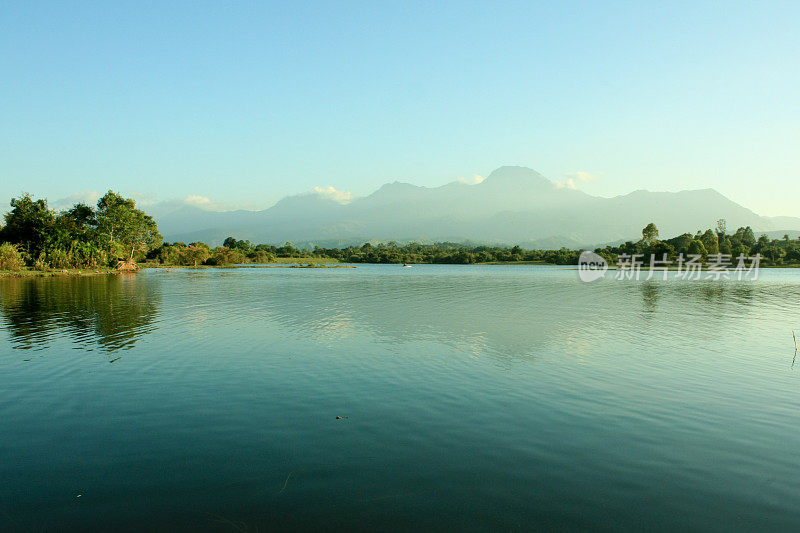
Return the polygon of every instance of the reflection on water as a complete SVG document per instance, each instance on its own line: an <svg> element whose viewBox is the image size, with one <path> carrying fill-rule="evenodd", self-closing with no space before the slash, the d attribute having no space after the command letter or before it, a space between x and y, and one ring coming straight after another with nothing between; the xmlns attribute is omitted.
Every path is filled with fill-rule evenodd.
<svg viewBox="0 0 800 533"><path fill-rule="evenodd" d="M0 311L14 348L43 349L66 335L79 347L90 349L97 346L109 351L133 347L137 339L161 327L176 328L176 323L161 324L162 284L167 282L170 304L194 336L211 337L218 328L246 323L270 323L283 327L286 334L326 344L335 343L357 333L373 335L381 343L401 345L410 341L432 341L470 353L508 359L526 358L552 346L584 346L607 337L617 330L625 336L633 333L627 325L645 319L643 327L658 328L658 335L684 334L699 324L686 322L682 317L703 316L705 322L721 321L719 328L728 328L725 318L749 316L755 304L759 312L793 306L800 295L800 284L777 282L712 282L676 280L624 281L605 280L594 284L579 283L563 269L511 270L494 267L419 267L412 273L383 266L362 266L356 271L318 271L272 270L147 272L134 276L69 277L0 280Z"/></svg>
<svg viewBox="0 0 800 533"><path fill-rule="evenodd" d="M310 337L326 343L360 332L374 335L380 342L400 345L412 341L432 341L481 355L504 359L533 358L538 352L588 345L641 333L666 339L682 338L697 330L702 334L709 323L717 323L718 331L735 330L740 326L730 318L741 319L787 305L793 306L800 295L800 286L782 283L722 282L688 282L676 279L637 282L609 280L594 284L583 284L564 271L544 269L538 272L480 271L475 267L436 270L433 266L430 271L407 277L383 272L372 275L333 276L316 280L287 277L281 280L279 290L262 291L250 311L283 325L290 334ZM699 322L690 317L704 317Z"/></svg>
<svg viewBox="0 0 800 533"><path fill-rule="evenodd" d="M580 282L574 269L518 266L426 266L359 265L357 269L148 270L133 276L0 280L0 530L331 530L406 530L411 529L500 530L544 529L795 530L800 526L800 431L800 379L791 330L800 331L800 270L767 271L755 282L657 280ZM92 349L106 351L115 364L82 353Z"/></svg>
<svg viewBox="0 0 800 533"><path fill-rule="evenodd" d="M132 347L138 338L153 330L160 305L160 293L157 280L133 275L105 275L84 277L1 279L0 284L0 310L4 327L9 333L14 348L44 350L60 337L68 337L81 347L90 349L96 345L109 352Z"/></svg>

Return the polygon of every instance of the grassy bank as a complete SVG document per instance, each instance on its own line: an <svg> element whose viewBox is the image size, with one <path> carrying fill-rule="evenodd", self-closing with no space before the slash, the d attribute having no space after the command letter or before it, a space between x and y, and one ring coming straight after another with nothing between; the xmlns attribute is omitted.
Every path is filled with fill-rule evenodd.
<svg viewBox="0 0 800 533"><path fill-rule="evenodd" d="M557 263L541 261L489 261L487 262L477 262L471 264L478 265L557 265Z"/></svg>
<svg viewBox="0 0 800 533"><path fill-rule="evenodd" d="M306 264L313 263L340 263L339 259L334 258L322 257L277 257L270 262L277 263L302 263Z"/></svg>
<svg viewBox="0 0 800 533"><path fill-rule="evenodd" d="M138 265L140 270L153 269L173 270L177 269L186 270L215 269L263 269L286 268L357 268L356 266L340 264L337 259L311 258L281 258L281 261L276 261L272 264L258 264L224 265L217 266L207 265L190 266L168 265L156 263L143 263ZM0 270L0 278L22 278L105 275L119 273L115 268L93 269L32 270L28 268L18 271ZM473 263L474 266L497 265L543 265L558 266L568 269L577 269L577 265L567 265L537 261L496 261L494 262ZM784 268L800 268L800 263L772 265L760 265L761 269ZM643 274L649 272L648 265L643 265L640 270ZM450 263L408 263L412 265L437 264L452 264ZM382 264L399 266L399 263L363 263L367 264ZM702 264L702 274L706 274L708 265ZM609 270L617 270L616 265L610 264ZM678 267L670 266L667 270L676 271Z"/></svg>
<svg viewBox="0 0 800 533"><path fill-rule="evenodd" d="M16 271L0 270L0 278L22 278L45 277L78 276L88 276L114 274L119 272L115 269L110 268L96 269L72 269L50 270L36 270L26 269Z"/></svg>
<svg viewBox="0 0 800 533"><path fill-rule="evenodd" d="M156 269L173 270L177 269L188 270L217 269L260 269L283 268L357 268L354 266L348 265L334 264L312 258L311 260L286 262L276 262L269 264L248 264L226 265L200 265L194 266L172 265L168 265L157 263L147 264L149 263L139 264L140 270L149 269Z"/></svg>

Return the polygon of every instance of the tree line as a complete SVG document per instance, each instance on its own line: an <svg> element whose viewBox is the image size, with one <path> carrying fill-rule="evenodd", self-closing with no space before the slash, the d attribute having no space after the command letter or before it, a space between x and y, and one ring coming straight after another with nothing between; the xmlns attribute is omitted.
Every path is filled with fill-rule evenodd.
<svg viewBox="0 0 800 533"><path fill-rule="evenodd" d="M642 230L642 239L635 242L629 241L617 246L608 246L594 250L608 261L615 261L620 254L643 254L646 259L652 254L661 259L665 253L669 259L674 261L681 253L686 257L690 255L698 255L706 259L709 255L724 254L735 258L741 256L750 257L761 254L761 264L775 266L794 265L800 263L800 239L790 239L787 233L780 239L771 239L763 233L757 239L751 226L739 227L734 233L729 233L725 219L720 219L714 229L698 230L695 234L687 233L660 241L657 227L652 222Z"/></svg>
<svg viewBox="0 0 800 533"><path fill-rule="evenodd" d="M109 190L93 207L81 202L64 211L51 210L44 199L35 200L28 193L11 200L11 209L4 217L4 223L0 229L0 270L19 270L25 267L37 270L70 269L94 269L106 267L135 268L137 263L170 266L220 266L249 263L267 263L286 258L299 260L330 259L350 263L419 263L461 264L526 262L564 265L577 264L581 250L560 249L554 250L524 249L518 246L493 246L446 242L431 244L412 243L401 245L393 242L336 248L301 249L288 242L283 245L257 244L231 237L226 238L222 246L212 247L204 243L164 243L152 217L136 207L135 201ZM620 254L666 255L673 260L680 254L695 254L704 257L720 253L733 256L762 254L762 265L784 265L800 263L800 241L785 235L783 239L769 239L765 234L757 238L749 225L728 233L725 221L720 219L715 228L661 240L656 226L652 222L642 230L642 239L596 249L609 263L614 264Z"/></svg>
<svg viewBox="0 0 800 533"><path fill-rule="evenodd" d="M165 243L151 251L147 256L149 260L165 265L217 265L272 262L278 259L294 259L303 260L324 259L350 263L413 263L464 264L502 262L539 262L557 264L576 264L580 252L563 248L559 250L524 250L519 247L477 246L447 242L432 244L413 243L402 245L393 242L378 244L366 243L360 246L351 246L343 248L325 248L317 246L312 249L299 248L288 242L281 246L262 244L254 244L249 241L227 237L221 247L213 249L203 243Z"/></svg>
<svg viewBox="0 0 800 533"><path fill-rule="evenodd" d="M186 244L182 243L164 244L152 253L150 257L164 264L191 265L190 249L203 247L206 264L218 264L255 262L260 263L273 261L277 258L317 259L332 259L348 263L478 264L483 263L540 263L562 265L577 265L581 251L564 248L554 250L524 249L518 246L493 246L446 242L431 244L412 243L403 245L393 242L336 248L315 247L311 250L297 248L288 242L281 246L262 244L255 245L247 241L228 237L221 248L213 250L203 243ZM761 265L781 265L800 264L800 240L784 235L783 239L769 239L765 234L756 239L751 227L741 227L731 234L727 232L725 220L720 220L715 228L661 240L655 223L648 224L642 231L642 239L594 249L613 265L621 254L642 254L645 258L654 255L660 259L665 253L671 261L680 256L699 255L705 260L713 254L727 254L735 258L741 255L748 257L758 254L762 255Z"/></svg>
<svg viewBox="0 0 800 533"><path fill-rule="evenodd" d="M56 211L49 208L46 199L34 200L29 193L10 200L11 209L4 217L4 223L0 230L0 270L18 270L23 265L38 270L63 269L94 269L111 266L130 269L135 266L135 260L161 242L162 238L152 217L136 208L135 201L109 190L93 207L83 203L76 203L71 209Z"/></svg>

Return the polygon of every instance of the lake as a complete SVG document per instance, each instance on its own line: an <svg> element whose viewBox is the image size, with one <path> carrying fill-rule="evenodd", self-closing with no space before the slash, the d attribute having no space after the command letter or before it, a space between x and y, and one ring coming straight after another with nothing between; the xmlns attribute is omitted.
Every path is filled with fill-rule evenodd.
<svg viewBox="0 0 800 533"><path fill-rule="evenodd" d="M800 360L794 365L793 329L800 331L800 270L762 270L758 281L579 281L576 270L543 266L360 265L354 269L259 269L145 270L136 275L0 280L0 530L173 530L260 531L276 529L408 530L644 529L659 530L798 530L800 523Z"/></svg>

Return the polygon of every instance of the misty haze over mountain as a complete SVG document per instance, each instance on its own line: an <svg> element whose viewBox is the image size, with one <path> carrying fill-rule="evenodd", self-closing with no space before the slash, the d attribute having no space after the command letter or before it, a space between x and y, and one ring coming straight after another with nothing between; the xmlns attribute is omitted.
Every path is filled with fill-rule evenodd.
<svg viewBox="0 0 800 533"><path fill-rule="evenodd" d="M471 184L458 181L432 188L397 182L386 184L368 196L351 200L326 193L322 190L286 197L270 208L260 211L214 212L187 205L162 204L151 209L166 241L220 243L227 236L263 243L281 243L288 241L301 245L344 246L372 241L421 242L450 241L518 245L531 248L588 247L613 242L641 238L641 228L653 221L664 238L711 227L721 218L727 219L728 228L750 225L756 232L800 230L800 218L760 216L710 188L677 192L653 192L642 190L611 198L596 197L549 180L534 170L525 167L505 166L496 170L480 183Z"/></svg>

